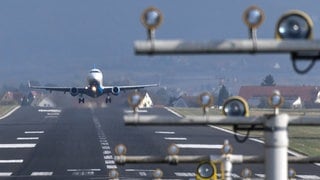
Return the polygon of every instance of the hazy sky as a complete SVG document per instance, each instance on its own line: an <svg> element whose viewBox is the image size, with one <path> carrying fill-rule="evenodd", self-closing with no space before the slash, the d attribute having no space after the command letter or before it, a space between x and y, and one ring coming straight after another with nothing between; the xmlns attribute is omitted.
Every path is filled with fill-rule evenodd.
<svg viewBox="0 0 320 180"><path fill-rule="evenodd" d="M153 77L170 78L165 75L172 73L176 79L183 79L184 69L179 68L179 60L191 67L200 66L215 66L221 65L222 61L231 59L235 61L245 59L247 63L254 65L253 73L260 68L272 67L278 61L280 65L280 70L274 73L279 76L287 76L301 83L309 78L313 78L315 83L320 83L320 78L316 78L320 68L319 62L309 74L302 76L297 74L292 70L289 56L285 55L275 56L267 55L215 56L211 55L177 56L134 56L133 45L134 40L146 39L146 33L139 20L142 11L149 6L156 6L164 13L164 21L155 36L160 39L213 40L220 40L226 38L247 38L248 34L247 29L242 20L242 13L249 5L257 5L265 11L266 17L265 21L258 31L258 38L274 38L274 27L277 20L283 13L291 9L299 9L308 13L312 18L315 24L314 38L320 38L320 13L317 0L232 0L179 0L171 1L160 0L156 1L148 0L63 0L0 0L0 68L1 84L6 84L25 82L31 79L40 81L44 83L48 82L66 85L71 82L75 84L84 83L87 71L95 64L102 70L109 81L113 81L117 78L131 78L140 83L145 81L139 75L139 71L144 70ZM192 77L206 77L216 79L226 75L203 71L205 72L192 72ZM259 74L256 81L261 81L264 75ZM270 64L260 63L270 61ZM177 61L171 63L172 58ZM236 73L237 69L231 70Z"/></svg>

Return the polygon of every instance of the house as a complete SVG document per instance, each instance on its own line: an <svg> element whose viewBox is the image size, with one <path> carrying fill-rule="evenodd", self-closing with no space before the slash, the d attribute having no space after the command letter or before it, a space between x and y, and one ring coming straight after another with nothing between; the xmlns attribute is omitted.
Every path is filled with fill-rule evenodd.
<svg viewBox="0 0 320 180"><path fill-rule="evenodd" d="M9 91L7 92L3 95L3 96L1 100L1 104L4 105L19 103L19 105L22 101L24 96L22 93Z"/></svg>
<svg viewBox="0 0 320 180"><path fill-rule="evenodd" d="M199 97L193 96L181 95L183 96L179 96L176 100L172 102L172 106L175 107L181 107L185 108L190 107L200 107L200 103L199 105L198 100Z"/></svg>
<svg viewBox="0 0 320 180"><path fill-rule="evenodd" d="M274 90L279 90L282 96L284 97L285 101L284 107L299 108L304 107L309 108L316 107L320 107L320 106L316 104L317 96L318 92L320 91L320 87L316 86L242 86L239 91L239 95L247 100L250 107L257 107L264 101L272 95Z"/></svg>
<svg viewBox="0 0 320 180"><path fill-rule="evenodd" d="M39 107L56 107L55 103L49 98L47 97L45 97L41 100L40 101L37 105Z"/></svg>
<svg viewBox="0 0 320 180"><path fill-rule="evenodd" d="M153 103L151 98L150 97L148 93L145 93L145 94L140 103L138 107L141 108L149 108L153 107Z"/></svg>

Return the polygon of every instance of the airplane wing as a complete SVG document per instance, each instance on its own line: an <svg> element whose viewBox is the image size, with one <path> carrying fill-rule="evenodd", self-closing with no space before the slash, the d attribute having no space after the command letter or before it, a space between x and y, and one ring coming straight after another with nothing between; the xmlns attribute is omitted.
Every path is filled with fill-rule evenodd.
<svg viewBox="0 0 320 180"><path fill-rule="evenodd" d="M85 94L87 90L86 88L80 87L58 87L42 86L32 86L29 82L29 87L33 89L41 89L51 91L49 92L56 91L60 91L65 93L67 92L71 92L73 88L76 88L77 89L77 93Z"/></svg>
<svg viewBox="0 0 320 180"><path fill-rule="evenodd" d="M121 91L132 90L145 88L150 87L156 87L160 85L158 84L147 84L143 85L134 85L118 86L104 86L104 93L114 93L115 91L119 91L119 92Z"/></svg>

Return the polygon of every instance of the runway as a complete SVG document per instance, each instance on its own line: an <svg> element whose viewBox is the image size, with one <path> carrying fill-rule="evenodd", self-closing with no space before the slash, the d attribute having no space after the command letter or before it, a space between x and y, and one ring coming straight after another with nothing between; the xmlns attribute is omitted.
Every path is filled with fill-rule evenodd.
<svg viewBox="0 0 320 180"><path fill-rule="evenodd" d="M234 154L255 155L263 155L264 150L262 143L250 140L242 144L235 141L233 135L219 128L211 126L124 126L123 114L130 113L130 108L112 105L105 108L59 108L49 109L30 107L22 107L4 119L0 120L0 179L107 179L110 169L118 169L121 178L128 179L150 179L154 170L160 168L164 173L164 179L194 179L197 164L180 164L176 165L162 164L131 164L119 165L115 163L114 158L115 154L114 147L119 144L126 144L128 155L167 155L167 149L170 144L174 143L180 146L180 155L200 155L221 154L221 148L224 140L228 139L234 148ZM320 167L310 164L305 165L289 165L297 171L297 178L304 179L320 179ZM254 178L264 177L264 165L244 164L233 166L233 178L239 178L243 168L248 167L252 169ZM143 109L138 113L145 114L155 114L176 117L176 115L164 108L155 108L151 109Z"/></svg>

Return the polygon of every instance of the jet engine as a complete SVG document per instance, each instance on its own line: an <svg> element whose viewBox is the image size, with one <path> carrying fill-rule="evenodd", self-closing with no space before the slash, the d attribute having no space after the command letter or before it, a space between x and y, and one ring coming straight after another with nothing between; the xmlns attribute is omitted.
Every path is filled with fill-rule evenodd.
<svg viewBox="0 0 320 180"><path fill-rule="evenodd" d="M120 88L116 86L112 88L112 94L117 96L117 94L118 96L120 92Z"/></svg>
<svg viewBox="0 0 320 180"><path fill-rule="evenodd" d="M76 87L72 87L71 89L70 87L70 94L73 96L77 96L79 93L77 88Z"/></svg>

